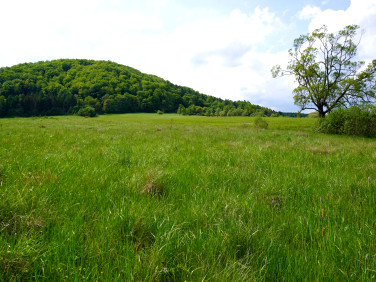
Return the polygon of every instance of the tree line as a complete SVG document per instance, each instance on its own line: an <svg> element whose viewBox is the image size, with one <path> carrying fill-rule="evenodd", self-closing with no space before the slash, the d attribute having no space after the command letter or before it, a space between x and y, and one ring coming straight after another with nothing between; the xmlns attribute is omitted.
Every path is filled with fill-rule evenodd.
<svg viewBox="0 0 376 282"><path fill-rule="evenodd" d="M8 67L0 68L0 117L11 116L30 116L75 114L87 107L94 109L97 114L110 113L156 112L160 111L168 113L176 113L192 115L224 115L228 116L237 115L271 115L276 113L270 109L252 104L246 101L237 101L225 100L211 96L202 94L190 88L179 86L153 75L144 74L133 68L108 61L101 61L78 59L60 59L52 61L43 61L35 63L26 63Z"/></svg>

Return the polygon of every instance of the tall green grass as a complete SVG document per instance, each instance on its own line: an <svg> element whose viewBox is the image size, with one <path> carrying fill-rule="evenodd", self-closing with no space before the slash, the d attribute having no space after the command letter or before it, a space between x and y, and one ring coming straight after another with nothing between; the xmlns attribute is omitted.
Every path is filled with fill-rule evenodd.
<svg viewBox="0 0 376 282"><path fill-rule="evenodd" d="M376 278L375 239L376 203L374 192L376 185L376 140L311 133L313 119L265 118L269 125L267 130L254 128L253 118L227 118L184 117L176 115L131 114L101 116L93 119L80 117L28 118L0 119L0 280L73 280L168 281L305 280L372 280Z"/></svg>

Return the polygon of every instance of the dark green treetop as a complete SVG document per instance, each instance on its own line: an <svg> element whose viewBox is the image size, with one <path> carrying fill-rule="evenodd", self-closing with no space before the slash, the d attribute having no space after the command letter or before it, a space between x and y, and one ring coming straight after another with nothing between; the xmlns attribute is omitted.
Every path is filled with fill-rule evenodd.
<svg viewBox="0 0 376 282"><path fill-rule="evenodd" d="M271 114L272 110L255 105L245 101L236 101L224 100L211 96L202 94L190 88L179 86L156 76L142 73L136 69L112 62L76 59L62 59L58 60L21 64L10 67L0 68L0 116L27 116L77 114L80 109L88 107L95 109L96 113L115 113L154 112L161 111L167 113L177 112L180 106L181 113L186 113L185 108L194 107L194 110L189 114L213 114L218 109L222 110L226 108L226 113L233 109L239 109L238 114L243 113L250 115L257 110L261 110L267 115Z"/></svg>

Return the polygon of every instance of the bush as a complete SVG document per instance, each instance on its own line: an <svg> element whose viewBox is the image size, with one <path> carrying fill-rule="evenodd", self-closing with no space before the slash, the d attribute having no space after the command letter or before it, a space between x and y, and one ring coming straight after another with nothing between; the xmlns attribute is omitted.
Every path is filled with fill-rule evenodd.
<svg viewBox="0 0 376 282"><path fill-rule="evenodd" d="M268 128L268 124L265 120L260 117L256 117L254 121L254 127L260 129L266 129Z"/></svg>
<svg viewBox="0 0 376 282"><path fill-rule="evenodd" d="M365 107L365 106L354 106L347 109L339 109L334 111L329 114L324 118L320 118L316 126L316 130L319 132L331 134L338 134L359 136L372 137L376 137L376 107L372 106Z"/></svg>
<svg viewBox="0 0 376 282"><path fill-rule="evenodd" d="M77 115L87 117L94 117L96 116L96 112L94 108L90 106L86 106L88 107L81 108L77 113Z"/></svg>
<svg viewBox="0 0 376 282"><path fill-rule="evenodd" d="M265 117L265 113L263 111L259 110L258 110L251 115L251 116L256 117Z"/></svg>
<svg viewBox="0 0 376 282"><path fill-rule="evenodd" d="M157 112L158 115L162 115L163 113L163 111L159 110Z"/></svg>

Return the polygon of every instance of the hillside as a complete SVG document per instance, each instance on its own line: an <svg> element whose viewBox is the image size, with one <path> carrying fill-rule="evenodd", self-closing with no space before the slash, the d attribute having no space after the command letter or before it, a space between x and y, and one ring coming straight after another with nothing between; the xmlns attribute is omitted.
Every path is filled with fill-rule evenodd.
<svg viewBox="0 0 376 282"><path fill-rule="evenodd" d="M133 68L108 61L100 61L77 59L59 59L59 60L20 64L10 67L0 68L0 117L9 116L30 116L75 114L82 108L89 106L93 107L97 113L155 112L159 110L166 112L178 112L183 114L214 115L250 115L261 114L270 115L274 112L270 109L255 105L245 101L235 101L225 100L202 94L190 88L179 86L153 75L144 74Z"/></svg>

